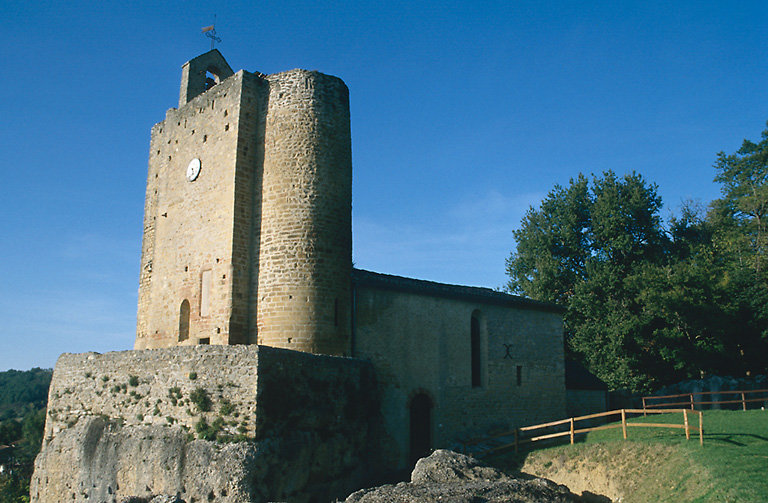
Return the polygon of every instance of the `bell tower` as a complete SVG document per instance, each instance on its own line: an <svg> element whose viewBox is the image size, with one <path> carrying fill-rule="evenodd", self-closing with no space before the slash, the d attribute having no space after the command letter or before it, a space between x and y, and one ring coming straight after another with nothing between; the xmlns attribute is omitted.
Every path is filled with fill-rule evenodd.
<svg viewBox="0 0 768 503"><path fill-rule="evenodd" d="M350 353L351 211L351 150L348 89L340 79L312 71L296 70L270 75L241 71L234 73L218 50L212 50L183 64L179 108L167 110L166 119L152 128L145 208L136 344L136 349L198 344L261 344L316 353L342 355Z"/></svg>

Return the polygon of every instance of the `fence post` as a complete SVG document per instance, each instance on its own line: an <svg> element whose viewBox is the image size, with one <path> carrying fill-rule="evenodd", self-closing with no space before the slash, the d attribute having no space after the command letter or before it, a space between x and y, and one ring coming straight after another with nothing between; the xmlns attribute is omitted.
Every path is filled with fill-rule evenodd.
<svg viewBox="0 0 768 503"><path fill-rule="evenodd" d="M627 438L627 433L626 418L625 409L621 409L622 427L623 439L626 440Z"/></svg>
<svg viewBox="0 0 768 503"><path fill-rule="evenodd" d="M693 393L690 393L689 396L690 396L691 410L694 410L694 402Z"/></svg>
<svg viewBox="0 0 768 503"><path fill-rule="evenodd" d="M517 428L515 428L514 432L515 452L516 453L518 452L519 436L519 429Z"/></svg>
<svg viewBox="0 0 768 503"><path fill-rule="evenodd" d="M642 397L642 401L643 415L645 418L646 414L645 410L646 408L646 397Z"/></svg>
<svg viewBox="0 0 768 503"><path fill-rule="evenodd" d="M700 411L698 412L699 416L699 427L700 445L703 446L703 412Z"/></svg>
<svg viewBox="0 0 768 503"><path fill-rule="evenodd" d="M745 393L743 391L741 394L743 410L745 411L747 410L746 407Z"/></svg>
<svg viewBox="0 0 768 503"><path fill-rule="evenodd" d="M570 419L570 444L573 445L574 443L574 419L572 416Z"/></svg>
<svg viewBox="0 0 768 503"><path fill-rule="evenodd" d="M687 409L683 409L684 423L685 430L686 440L690 440L689 423L687 412Z"/></svg>

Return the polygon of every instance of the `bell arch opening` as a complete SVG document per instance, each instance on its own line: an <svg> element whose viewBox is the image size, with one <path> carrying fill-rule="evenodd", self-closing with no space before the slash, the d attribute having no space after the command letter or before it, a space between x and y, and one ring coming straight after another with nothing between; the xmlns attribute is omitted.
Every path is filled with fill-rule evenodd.
<svg viewBox="0 0 768 503"><path fill-rule="evenodd" d="M220 83L221 79L220 75L221 73L217 67L211 65L206 69L205 76L205 89L207 90Z"/></svg>

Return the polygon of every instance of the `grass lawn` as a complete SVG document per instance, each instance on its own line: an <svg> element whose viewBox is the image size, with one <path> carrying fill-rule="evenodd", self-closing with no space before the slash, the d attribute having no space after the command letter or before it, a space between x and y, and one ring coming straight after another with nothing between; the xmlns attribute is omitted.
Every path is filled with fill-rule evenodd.
<svg viewBox="0 0 768 503"><path fill-rule="evenodd" d="M768 502L768 411L751 410L747 411L704 411L704 446L699 446L698 433L691 433L691 440L686 440L682 429L628 427L628 440L622 440L621 428L591 432L578 438L576 445L559 445L516 454L508 453L488 457L487 461L503 469L522 471L549 478L567 485L576 493L586 490L625 502L683 501L700 502ZM631 418L629 422L645 422L682 424L682 414L657 414L648 417ZM698 426L698 416L688 416L691 426Z"/></svg>

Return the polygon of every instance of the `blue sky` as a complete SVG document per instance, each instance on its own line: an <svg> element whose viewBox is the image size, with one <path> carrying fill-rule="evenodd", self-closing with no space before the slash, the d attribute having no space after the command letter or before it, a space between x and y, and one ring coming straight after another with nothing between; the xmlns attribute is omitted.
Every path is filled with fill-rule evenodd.
<svg viewBox="0 0 768 503"><path fill-rule="evenodd" d="M150 127L177 103L181 64L210 48L200 29L217 19L221 51L233 68L272 73L300 67L340 76L349 85L352 115L354 260L357 268L451 283L496 287L505 283L504 259L515 246L511 234L527 208L578 173L637 171L659 185L666 217L688 198L706 203L718 196L712 165L719 150L735 151L744 138L758 138L768 119L768 5L764 2L308 2L234 1L30 2L0 0L4 40L0 48L4 93L0 101L1 255L5 267L0 289L0 368L52 367L61 352L125 350L133 345L143 205Z"/></svg>

